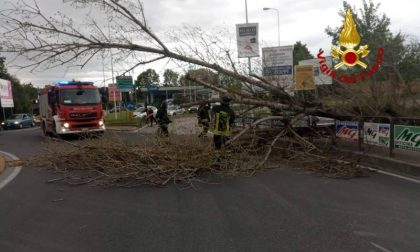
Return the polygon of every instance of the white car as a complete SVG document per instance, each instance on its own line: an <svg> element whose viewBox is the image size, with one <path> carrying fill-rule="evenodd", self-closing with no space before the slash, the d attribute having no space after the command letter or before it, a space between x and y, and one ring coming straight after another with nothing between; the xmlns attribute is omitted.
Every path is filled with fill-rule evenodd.
<svg viewBox="0 0 420 252"><path fill-rule="evenodd" d="M133 113L133 117L136 118L142 118L147 117L146 110L145 112L145 107L139 107L141 108L137 108ZM158 110L156 107L152 106L147 106L147 108L151 108L153 111L153 116L156 117L156 114Z"/></svg>
<svg viewBox="0 0 420 252"><path fill-rule="evenodd" d="M178 106L169 106L167 110L168 116L173 116L177 115L182 114L185 112L185 109Z"/></svg>

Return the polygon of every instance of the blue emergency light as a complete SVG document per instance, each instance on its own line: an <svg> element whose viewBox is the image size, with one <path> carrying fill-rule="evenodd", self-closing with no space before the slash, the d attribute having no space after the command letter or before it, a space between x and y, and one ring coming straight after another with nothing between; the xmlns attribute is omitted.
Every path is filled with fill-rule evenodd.
<svg viewBox="0 0 420 252"><path fill-rule="evenodd" d="M58 86L77 85L92 85L95 83L91 82L87 82L75 81L59 81L54 84Z"/></svg>

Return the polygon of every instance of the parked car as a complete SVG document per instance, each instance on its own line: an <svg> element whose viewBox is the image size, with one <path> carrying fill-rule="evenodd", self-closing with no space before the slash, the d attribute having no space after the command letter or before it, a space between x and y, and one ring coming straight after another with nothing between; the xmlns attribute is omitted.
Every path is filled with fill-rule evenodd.
<svg viewBox="0 0 420 252"><path fill-rule="evenodd" d="M1 123L2 128L6 130L8 129L17 128L31 127L35 127L35 122L33 118L33 117L28 114L13 114L5 121Z"/></svg>
<svg viewBox="0 0 420 252"><path fill-rule="evenodd" d="M113 113L122 111L126 111L127 110L123 107L118 106L114 107L108 111L110 112L108 113Z"/></svg>
<svg viewBox="0 0 420 252"><path fill-rule="evenodd" d="M133 113L133 117L138 118L142 118L147 116L146 114L145 107L139 107L141 108L137 108ZM156 114L158 109L156 107L152 106L147 106L147 108L151 108L153 111L154 118L155 116L156 118Z"/></svg>
<svg viewBox="0 0 420 252"><path fill-rule="evenodd" d="M118 112L120 111L120 107L118 106L116 107L114 107L109 110L109 113L113 113Z"/></svg>
<svg viewBox="0 0 420 252"><path fill-rule="evenodd" d="M188 111L190 113L197 113L199 106L197 105L195 105L190 107L189 106Z"/></svg>
<svg viewBox="0 0 420 252"><path fill-rule="evenodd" d="M173 116L179 114L183 114L185 111L185 109L178 106L169 106L167 110L167 112L169 116Z"/></svg>

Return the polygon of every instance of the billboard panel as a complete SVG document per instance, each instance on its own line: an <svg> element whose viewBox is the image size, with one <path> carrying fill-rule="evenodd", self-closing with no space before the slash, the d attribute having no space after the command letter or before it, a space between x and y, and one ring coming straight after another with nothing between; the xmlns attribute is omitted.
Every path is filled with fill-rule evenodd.
<svg viewBox="0 0 420 252"><path fill-rule="evenodd" d="M337 141L352 142L358 142L359 134L358 122L348 121L336 121L336 135Z"/></svg>
<svg viewBox="0 0 420 252"><path fill-rule="evenodd" d="M121 92L119 92L117 88L117 84L109 84L108 87L108 99L110 102L114 102L114 101L118 102L121 101Z"/></svg>
<svg viewBox="0 0 420 252"><path fill-rule="evenodd" d="M390 141L390 124L386 124L372 123L365 122L364 125L364 143L372 145L387 147L389 147Z"/></svg>
<svg viewBox="0 0 420 252"><path fill-rule="evenodd" d="M304 90L311 90L315 89L314 83L313 68L311 65L296 65L295 68L295 90L299 91Z"/></svg>
<svg viewBox="0 0 420 252"><path fill-rule="evenodd" d="M262 48L262 62L263 74L264 78L272 82L274 86L279 86L285 89L287 92L292 93L294 92L293 77L293 45L289 46L285 46L271 47Z"/></svg>
<svg viewBox="0 0 420 252"><path fill-rule="evenodd" d="M248 23L246 24L236 24L237 43L238 51L238 57L240 58L253 57L259 57L259 53L258 30L258 23Z"/></svg>
<svg viewBox="0 0 420 252"><path fill-rule="evenodd" d="M395 125L394 128L394 147L399 149L403 149L407 150L416 151L420 152L420 127L418 126Z"/></svg>
<svg viewBox="0 0 420 252"><path fill-rule="evenodd" d="M0 79L0 101L1 107L6 108L14 107L13 99L12 86L11 81L2 79Z"/></svg>
<svg viewBox="0 0 420 252"><path fill-rule="evenodd" d="M315 85L331 85L332 83L332 78L329 76L325 74L320 73L320 68L319 59L306 59L308 60L303 60L299 61L299 65L312 65ZM332 69L332 60L331 56L327 56L329 57L325 57L326 62L324 63L329 67L327 68Z"/></svg>

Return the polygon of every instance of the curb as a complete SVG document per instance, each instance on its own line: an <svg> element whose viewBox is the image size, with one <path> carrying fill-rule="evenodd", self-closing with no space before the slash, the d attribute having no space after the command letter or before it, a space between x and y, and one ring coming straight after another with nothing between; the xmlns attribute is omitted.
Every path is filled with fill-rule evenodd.
<svg viewBox="0 0 420 252"><path fill-rule="evenodd" d="M0 152L0 174L5 170L6 166L6 161L2 154Z"/></svg>
<svg viewBox="0 0 420 252"><path fill-rule="evenodd" d="M14 179L17 177L20 172L22 168L23 167L19 165L9 168L6 167L6 162L3 168L4 168L2 172L0 172L0 190L3 188ZM0 159L4 160L4 161L19 161L20 159L16 156L10 153L0 151Z"/></svg>

